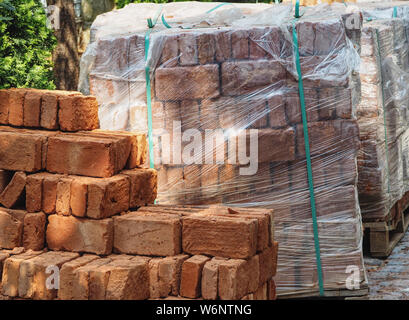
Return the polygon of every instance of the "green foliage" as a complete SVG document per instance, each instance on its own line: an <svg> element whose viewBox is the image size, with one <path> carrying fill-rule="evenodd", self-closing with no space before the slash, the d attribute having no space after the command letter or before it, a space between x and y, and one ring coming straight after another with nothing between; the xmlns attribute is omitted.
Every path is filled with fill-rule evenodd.
<svg viewBox="0 0 409 320"><path fill-rule="evenodd" d="M145 3L149 2L154 3L162 3L175 2L179 2L188 1L186 0L155 0L151 1L143 0L116 0L116 6L118 9L121 8L130 3ZM274 2L274 0L258 0L260 1L254 0L232 0L222 1L202 0L198 0L201 2L232 2L241 3L239 2L246 3L257 3L255 2L263 3L267 3Z"/></svg>
<svg viewBox="0 0 409 320"><path fill-rule="evenodd" d="M19 87L28 87L46 89L54 89L51 53L56 43L52 30L48 29L46 25L46 13L39 0L0 0L0 88Z"/></svg>

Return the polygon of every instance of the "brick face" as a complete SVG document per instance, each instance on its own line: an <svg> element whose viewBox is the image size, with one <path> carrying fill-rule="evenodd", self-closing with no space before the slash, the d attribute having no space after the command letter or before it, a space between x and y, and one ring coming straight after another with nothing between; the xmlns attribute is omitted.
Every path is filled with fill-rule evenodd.
<svg viewBox="0 0 409 320"><path fill-rule="evenodd" d="M180 295L187 298L193 298L191 299L197 298L201 296L201 287L202 271L205 264L210 258L200 255L195 255L184 262L182 266L181 280L180 291Z"/></svg>
<svg viewBox="0 0 409 320"><path fill-rule="evenodd" d="M188 91L190 99L213 98L219 96L219 66L214 64L200 66L190 67L160 68L155 71L155 93L157 98L161 100L182 100Z"/></svg>

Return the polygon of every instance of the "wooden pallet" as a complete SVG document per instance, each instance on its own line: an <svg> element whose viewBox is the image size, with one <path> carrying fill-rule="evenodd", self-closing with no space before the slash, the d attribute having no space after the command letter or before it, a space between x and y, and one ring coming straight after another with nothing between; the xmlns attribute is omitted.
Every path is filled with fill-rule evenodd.
<svg viewBox="0 0 409 320"><path fill-rule="evenodd" d="M365 241L369 241L369 246L367 246L372 257L385 258L389 256L396 245L403 237L409 225L409 192L407 192L392 208L388 216L389 218L387 221L365 222L363 224L366 234Z"/></svg>
<svg viewBox="0 0 409 320"><path fill-rule="evenodd" d="M369 293L369 288L366 283L362 288L356 290L340 289L336 289L326 290L324 293L324 297L320 297L319 292L315 291L307 290L302 290L294 292L290 292L281 294L278 294L277 299L345 299L345 300L353 298L356 299L365 299Z"/></svg>

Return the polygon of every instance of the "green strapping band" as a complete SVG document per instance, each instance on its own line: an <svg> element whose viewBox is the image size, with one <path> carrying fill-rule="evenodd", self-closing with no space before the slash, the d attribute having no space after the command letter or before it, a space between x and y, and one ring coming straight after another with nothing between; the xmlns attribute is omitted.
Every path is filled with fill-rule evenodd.
<svg viewBox="0 0 409 320"><path fill-rule="evenodd" d="M222 3L213 8L207 11L206 10L206 14L208 14L212 12L225 5L229 4L231 3Z"/></svg>
<svg viewBox="0 0 409 320"><path fill-rule="evenodd" d="M384 94L384 85L382 73L382 67L381 68L380 77L382 101L383 113L384 128L385 144L386 167L387 171L388 191L389 194L390 192L390 182L389 165L389 161L388 140L387 128L386 115L385 99ZM376 28L377 45L379 60L380 64L382 65L379 38L379 32Z"/></svg>
<svg viewBox="0 0 409 320"><path fill-rule="evenodd" d="M302 119L305 148L306 156L307 170L309 190L313 224L314 241L316 261L318 277L319 287L319 292L320 296L324 296L324 286L323 281L319 239L317 218L315 197L313 180L310 147L309 140L307 119L305 101L304 91L301 68L297 33L295 24L293 21L293 34L294 50L296 61L296 68L298 76L298 85L300 102Z"/></svg>
<svg viewBox="0 0 409 320"><path fill-rule="evenodd" d="M397 18L397 8L396 5L393 9L393 18Z"/></svg>

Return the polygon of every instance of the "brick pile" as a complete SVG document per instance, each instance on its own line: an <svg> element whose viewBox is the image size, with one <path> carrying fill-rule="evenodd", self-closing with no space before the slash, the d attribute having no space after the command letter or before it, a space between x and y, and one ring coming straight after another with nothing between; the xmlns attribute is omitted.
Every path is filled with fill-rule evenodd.
<svg viewBox="0 0 409 320"><path fill-rule="evenodd" d="M10 249L21 247L38 251L45 247L46 225L50 235L56 226L63 227L64 231L59 236L70 238L75 229L82 234L82 239L76 239L91 252L107 254L111 252L112 246L98 247L96 237L112 238L113 224L112 216L133 208L153 203L156 197L157 177L155 170L140 168L146 157L146 134L123 132L108 132L99 130L98 105L95 97L87 96L74 92L52 91L28 89L0 90L0 226L0 247ZM64 246L50 236L47 240L50 249L64 249ZM74 238L71 243L76 243Z"/></svg>
<svg viewBox="0 0 409 320"><path fill-rule="evenodd" d="M3 298L82 300L126 300L157 299L258 300L275 299L276 291L274 279L277 263L278 242L274 242L272 210L254 209L230 209L221 207L199 208L188 207L148 206L135 211L127 212L113 218L113 233L110 239L104 238L108 233L99 232L97 224L102 220L89 220L89 227L71 228L69 223L60 223L56 225L51 220L46 232L49 243L57 239L63 243L76 243L77 247L66 247L66 251L28 250L17 248L13 250L0 250L0 267L1 291ZM105 252L100 255L85 253L94 251L86 242L86 238L96 236L95 243L100 243L99 247L106 247L108 241L114 249L112 255ZM47 287L47 280L50 276L50 266L59 268L59 288ZM56 219L71 219L56 214Z"/></svg>
<svg viewBox="0 0 409 320"><path fill-rule="evenodd" d="M219 203L273 208L275 212L276 238L280 244L277 281L278 293L316 292L318 287L301 113L294 61L291 24L273 25L268 20L264 27L261 14L258 21L253 16L238 26L214 25L189 29L155 27L151 36L148 62L151 67L154 152L159 184L158 203L171 204L210 204ZM365 271L363 267L361 218L357 194L357 157L361 142L355 112L360 99L360 77L350 68L360 57L352 47L343 19L339 14L309 18L308 11L296 24L299 43L301 69L304 79L305 96L318 220L325 290L344 290L348 275L345 271L352 260L360 271L361 287L366 285ZM90 52L83 57L94 60L87 76L92 94L104 101L101 110L101 127L106 128L147 130L145 67L145 28L137 29L131 34L111 33L105 25L116 24L120 15L122 21L135 17L136 12L126 8L103 16L105 24L95 22L95 36ZM227 159L231 132L237 147L243 134L246 138L249 154L249 131L242 133L241 129L258 129L258 172L243 176L239 170L247 166ZM223 131L222 142L207 149L204 136L208 129ZM190 147L196 153L189 163L183 162L183 150ZM182 135L196 129L201 137L182 140ZM215 163L218 149L222 149L221 158ZM172 18L166 16L166 4L163 12L172 26ZM138 19L147 20L142 10ZM114 122L109 122L113 113L116 117ZM273 6L279 11L286 6ZM359 38L360 28L354 34ZM114 98L105 98L108 92Z"/></svg>
<svg viewBox="0 0 409 320"><path fill-rule="evenodd" d="M409 160L407 154L409 147L409 134L407 105L409 98L406 87L407 77L409 69L409 25L406 19L409 9L407 5L397 2L383 4L359 4L365 17L377 18L373 21L364 23L362 35L361 66L362 100L357 109L362 144L358 159L359 173L359 197L364 221L389 221L393 216L391 209L394 205L409 189L407 181L409 176ZM396 5L397 17L392 19L394 7Z"/></svg>

